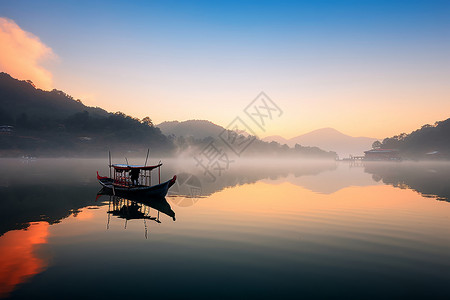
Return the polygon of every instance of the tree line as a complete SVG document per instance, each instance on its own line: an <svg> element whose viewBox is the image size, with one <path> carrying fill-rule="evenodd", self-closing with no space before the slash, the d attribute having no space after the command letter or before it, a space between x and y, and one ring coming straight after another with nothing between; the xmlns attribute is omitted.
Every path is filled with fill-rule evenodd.
<svg viewBox="0 0 450 300"><path fill-rule="evenodd" d="M372 146L373 148L394 149L398 149L405 157L416 158L450 158L450 118L445 120L436 122L434 125L427 124L416 130L408 134L404 133L386 138L382 141L375 141Z"/></svg>

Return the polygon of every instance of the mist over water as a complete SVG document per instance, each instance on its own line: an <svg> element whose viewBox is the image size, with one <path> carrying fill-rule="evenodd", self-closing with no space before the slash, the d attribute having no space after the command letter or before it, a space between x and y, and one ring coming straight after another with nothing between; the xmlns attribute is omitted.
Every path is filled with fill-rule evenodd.
<svg viewBox="0 0 450 300"><path fill-rule="evenodd" d="M166 181L176 174L178 178L165 200L176 216L176 222L167 213L167 206L153 203L145 207L153 219L126 219L110 214L114 203L113 196L103 195L96 199L100 187L95 172L109 176L108 159L91 159L1 159L0 198L3 209L0 213L0 297L14 299L59 297L73 299L86 295L113 298L147 297L217 299L322 298L369 299L403 298L416 299L449 297L450 261L450 193L449 188L450 162L360 162L356 163L328 161L259 159L237 159L213 181L193 159L164 159L160 181ZM144 164L144 158L129 156L129 164ZM124 163L125 159L113 157L113 163ZM148 165L157 164L159 159L151 158Z"/></svg>

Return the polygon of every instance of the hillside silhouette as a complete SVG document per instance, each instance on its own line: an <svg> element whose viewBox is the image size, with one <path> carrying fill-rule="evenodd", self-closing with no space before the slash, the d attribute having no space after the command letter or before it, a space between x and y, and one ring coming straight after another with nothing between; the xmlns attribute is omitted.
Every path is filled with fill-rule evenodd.
<svg viewBox="0 0 450 300"><path fill-rule="evenodd" d="M217 137L222 132L226 129L209 121L205 120L188 120L183 122L175 121L167 121L160 124L156 125L161 130L163 134L168 135L166 136L172 135L176 137L182 136L186 138L191 137L198 139L203 139L209 137Z"/></svg>
<svg viewBox="0 0 450 300"><path fill-rule="evenodd" d="M90 107L59 90L45 91L35 88L32 82L18 80L5 73L0 73L0 126L13 126L12 132L2 131L0 138L0 154L10 156L15 154L50 155L67 155L71 156L88 155L115 149L124 149L137 151L141 149L150 148L154 151L164 153L169 153L174 150L173 143L155 127L149 117L140 120L120 112L110 113L98 107Z"/></svg>
<svg viewBox="0 0 450 300"><path fill-rule="evenodd" d="M377 141L373 144L373 148L398 149L404 158L421 159L450 159L450 118L445 120L436 122L434 125L427 124L409 134L403 133L392 137L386 138L381 142Z"/></svg>
<svg viewBox="0 0 450 300"><path fill-rule="evenodd" d="M12 78L8 73L0 73L0 99L1 103L0 112L0 119L2 124L13 124L19 116L23 114L32 119L44 118L57 119L64 119L76 113L87 111L91 116L106 117L108 112L98 107L89 107L84 105L79 99L77 100L63 92L55 89L51 91L46 91L35 88L31 81L23 81Z"/></svg>

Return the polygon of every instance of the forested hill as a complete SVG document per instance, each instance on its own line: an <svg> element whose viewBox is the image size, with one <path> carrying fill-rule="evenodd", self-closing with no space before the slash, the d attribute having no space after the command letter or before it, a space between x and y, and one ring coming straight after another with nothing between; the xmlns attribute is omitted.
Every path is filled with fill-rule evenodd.
<svg viewBox="0 0 450 300"><path fill-rule="evenodd" d="M140 120L121 113L109 113L101 108L85 106L80 100L76 100L62 91L45 91L35 88L31 81L20 81L5 73L0 73L0 126L12 126L12 131L3 127L0 137L0 155L5 156L26 154L39 155L80 155L103 154L106 150L122 149L126 151L137 151L149 147L156 152L169 153L174 150L173 143L156 128L149 117Z"/></svg>
<svg viewBox="0 0 450 300"><path fill-rule="evenodd" d="M196 139L201 139L209 137L217 137L226 129L207 120L188 120L183 122L175 121L169 121L163 122L155 126L161 129L162 133L168 136L172 135L178 137L182 136L186 138L192 137Z"/></svg>
<svg viewBox="0 0 450 300"><path fill-rule="evenodd" d="M374 148L399 149L406 158L443 158L450 159L450 118L445 120L436 122L433 126L428 124L423 126L419 129L414 131L409 134L403 133L389 138L385 138L382 142L376 141L373 145Z"/></svg>
<svg viewBox="0 0 450 300"><path fill-rule="evenodd" d="M0 112L0 116L1 124L14 123L17 118L22 114L26 114L29 118L65 118L76 113L85 111L94 116L107 116L109 112L97 107L89 107L84 105L81 100L77 100L63 92L55 89L51 91L46 91L35 88L31 81L22 81L12 78L8 73L0 73L0 99L1 103Z"/></svg>

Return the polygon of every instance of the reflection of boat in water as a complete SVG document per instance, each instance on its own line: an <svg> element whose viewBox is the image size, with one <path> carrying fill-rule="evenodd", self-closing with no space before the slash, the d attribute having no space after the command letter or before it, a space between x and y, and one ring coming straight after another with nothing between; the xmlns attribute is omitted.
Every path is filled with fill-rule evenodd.
<svg viewBox="0 0 450 300"><path fill-rule="evenodd" d="M128 220L135 219L152 219L149 217L150 209L152 208L158 211L158 218L156 219L159 223L159 211L170 217L175 221L175 212L172 210L170 205L164 197L156 196L150 197L137 193L129 193L125 191L117 190L114 196L111 189L103 188L98 192L97 196L106 195L110 195L110 205L113 205L113 210L109 209L108 213L109 213Z"/></svg>
<svg viewBox="0 0 450 300"><path fill-rule="evenodd" d="M144 220L145 232L145 236L147 239L147 225L146 220L151 220L160 223L160 212L170 217L175 221L175 213L171 208L171 207L164 197L156 196L149 197L139 193L131 193L119 190L115 191L116 195L114 195L112 189L102 188L97 195L97 199L103 195L110 195L109 203L109 207L107 212L108 218L107 228L109 228L110 220L111 215L125 220L125 228L126 228L128 220ZM151 216L150 214L152 208L157 211L157 216Z"/></svg>
<svg viewBox="0 0 450 300"><path fill-rule="evenodd" d="M173 178L165 182L161 183L160 169L162 165L161 163L152 166L142 165L114 164L112 166L110 162L110 177L100 176L97 171L97 179L102 186L111 190L114 194L119 191L136 194L144 194L147 196L159 196L164 197L167 193L169 189L175 182L177 177L174 174ZM151 179L152 170L158 169L158 184L154 185L151 184L152 178ZM112 173L111 167L114 169Z"/></svg>

